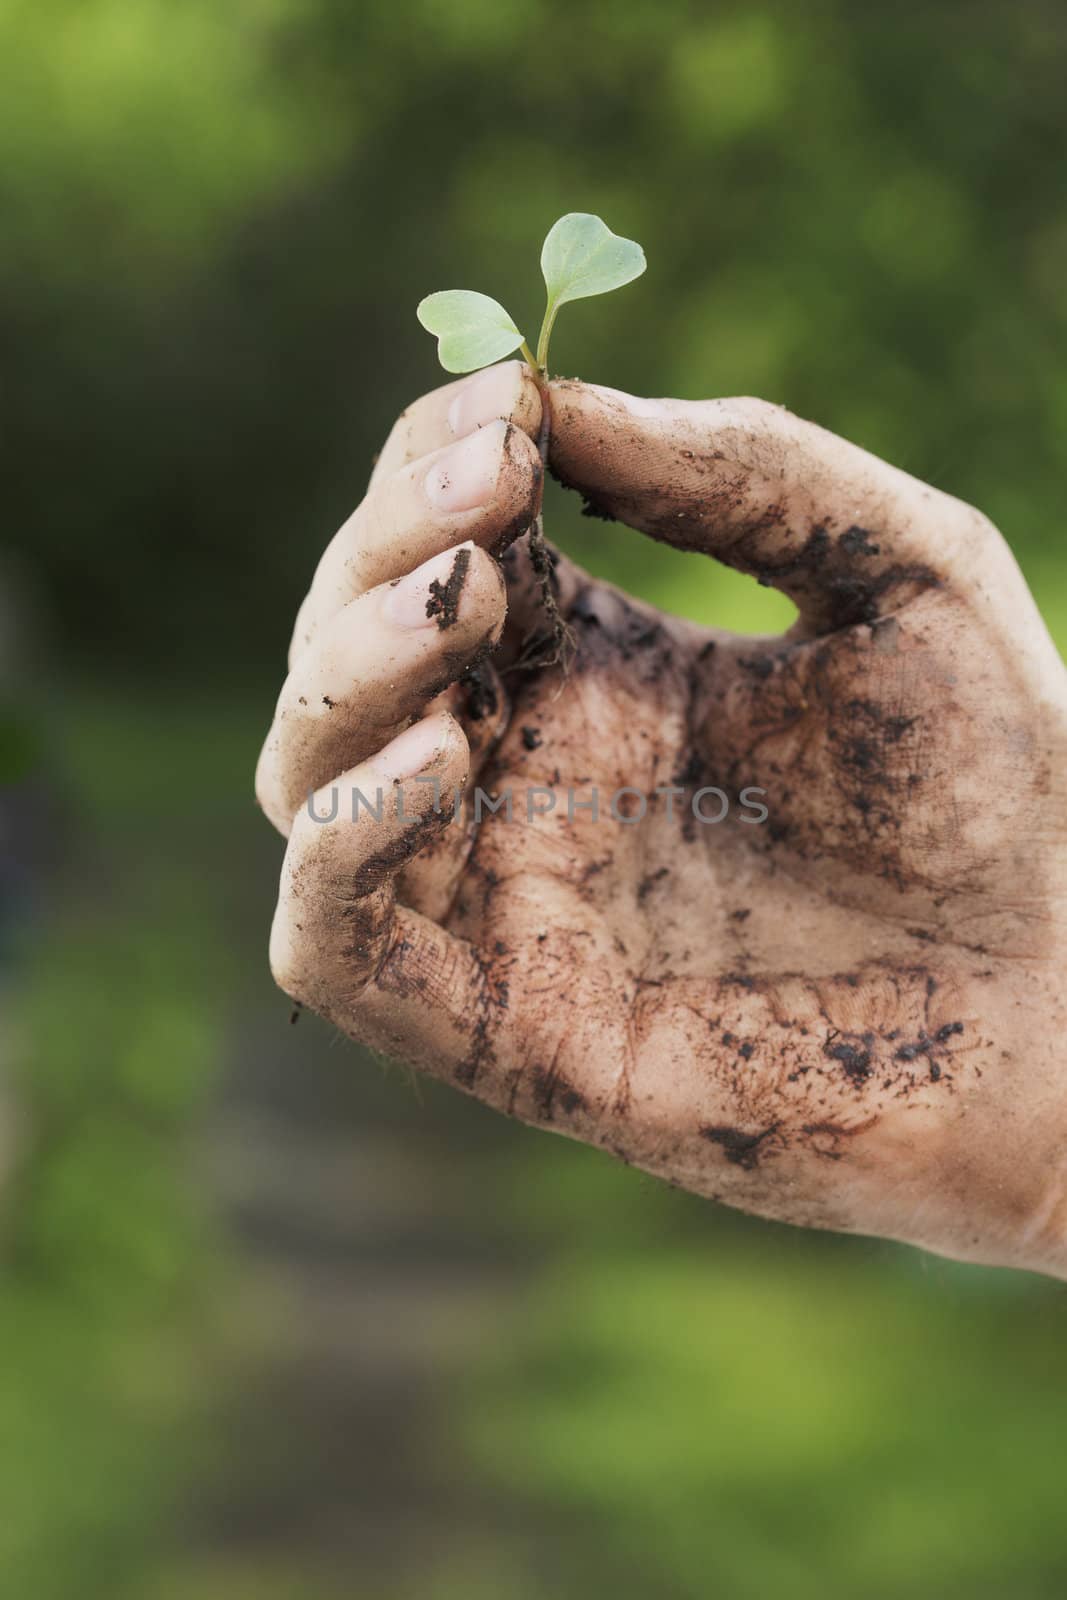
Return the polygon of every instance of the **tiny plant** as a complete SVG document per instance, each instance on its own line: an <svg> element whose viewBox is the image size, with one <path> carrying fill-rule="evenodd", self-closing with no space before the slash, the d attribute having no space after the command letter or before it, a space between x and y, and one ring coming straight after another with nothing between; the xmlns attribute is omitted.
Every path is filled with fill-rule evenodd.
<svg viewBox="0 0 1067 1600"><path fill-rule="evenodd" d="M459 374L475 371L519 350L538 375L546 375L549 344L558 311L566 302L604 294L631 282L644 272L646 265L643 249L636 242L616 236L597 215L573 212L557 220L546 237L541 251L541 268L547 291L546 307L535 354L505 308L486 294L465 290L442 290L423 299L417 309L418 319L427 330L438 337L439 360L446 371Z"/></svg>
<svg viewBox="0 0 1067 1600"><path fill-rule="evenodd" d="M569 301L601 295L633 281L645 271L646 261L641 245L614 234L598 216L585 213L569 213L553 224L542 245L541 268L546 288L546 306L535 352L506 309L491 297L472 290L444 290L423 298L416 311L421 325L438 338L438 357L445 371L456 374L474 372L519 350L535 374L542 395L543 413L539 448L545 461L551 421L547 385L549 343L559 309ZM569 638L552 593L552 561L545 546L540 511L529 531L529 551L555 638L557 658L564 653Z"/></svg>

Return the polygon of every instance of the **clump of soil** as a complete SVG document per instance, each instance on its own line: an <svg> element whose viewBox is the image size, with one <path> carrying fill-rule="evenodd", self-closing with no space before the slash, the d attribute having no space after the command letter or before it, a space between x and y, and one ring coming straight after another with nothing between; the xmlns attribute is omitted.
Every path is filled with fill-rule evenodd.
<svg viewBox="0 0 1067 1600"><path fill-rule="evenodd" d="M449 576L444 584L434 578L429 587L429 598L426 604L426 617L436 619L439 630L446 630L454 626L458 618L458 607L471 557L470 548L461 548L456 554Z"/></svg>

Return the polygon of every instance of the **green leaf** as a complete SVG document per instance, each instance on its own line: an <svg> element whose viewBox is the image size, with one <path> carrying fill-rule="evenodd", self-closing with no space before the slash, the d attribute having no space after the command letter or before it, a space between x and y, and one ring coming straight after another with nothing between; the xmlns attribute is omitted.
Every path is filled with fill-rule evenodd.
<svg viewBox="0 0 1067 1600"><path fill-rule="evenodd" d="M644 252L636 242L615 235L600 218L591 214L573 213L560 218L549 231L542 248L541 265L548 293L549 310L553 314L560 305L576 299L602 294L623 286L642 274L646 267Z"/></svg>
<svg viewBox="0 0 1067 1600"><path fill-rule="evenodd" d="M433 293L421 301L417 309L418 319L425 329L438 337L438 356L443 369L453 373L466 373L488 365L513 352L523 343L523 336L505 309L491 297L472 291L450 290Z"/></svg>

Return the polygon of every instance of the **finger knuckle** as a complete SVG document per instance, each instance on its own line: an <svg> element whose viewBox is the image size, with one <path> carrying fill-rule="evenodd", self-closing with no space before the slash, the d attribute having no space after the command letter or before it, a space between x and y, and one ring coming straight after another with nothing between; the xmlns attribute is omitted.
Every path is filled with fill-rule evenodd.
<svg viewBox="0 0 1067 1600"><path fill-rule="evenodd" d="M284 906L280 906L272 927L269 945L269 964L272 977L276 985L292 999L303 1002L309 999L306 964L303 960L302 944L298 937L294 937L295 930Z"/></svg>
<svg viewBox="0 0 1067 1600"><path fill-rule="evenodd" d="M738 417L749 421L766 423L783 414L786 408L757 396L743 395L732 397L727 403L732 410L736 411Z"/></svg>
<svg viewBox="0 0 1067 1600"><path fill-rule="evenodd" d="M275 759L265 751L257 766L254 785L254 795L257 804L274 827L286 838L290 834L293 811L286 806L279 782Z"/></svg>
<svg viewBox="0 0 1067 1600"><path fill-rule="evenodd" d="M1003 537L998 527L988 515L976 507L960 502L965 536L973 549L984 551L999 547L1003 541Z"/></svg>
<svg viewBox="0 0 1067 1600"><path fill-rule="evenodd" d="M254 791L256 803L269 817L275 808L275 788L273 764L264 753L257 765L254 784Z"/></svg>

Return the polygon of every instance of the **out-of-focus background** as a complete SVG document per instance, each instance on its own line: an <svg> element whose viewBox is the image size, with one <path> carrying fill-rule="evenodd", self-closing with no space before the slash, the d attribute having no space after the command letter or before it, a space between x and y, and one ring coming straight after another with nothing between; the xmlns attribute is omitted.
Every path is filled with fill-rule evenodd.
<svg viewBox="0 0 1067 1600"><path fill-rule="evenodd" d="M251 803L251 769L279 685L290 620L322 545L362 493L371 458L398 410L441 378L413 307L432 288L477 286L536 323L540 238L561 211L591 209L647 246L648 276L600 304L567 308L554 343L559 369L650 394L761 394L810 416L988 511L1012 540L1054 634L1067 644L1067 467L1067 16L1057 0L919 6L587 0L0 0L0 375L3 832L0 853L0 1593L23 1600L593 1600L597 1597L1061 1597L1067 1580L1067 1292L1033 1277L953 1267L889 1245L798 1233L734 1217L367 1059L309 1016L293 1027L264 955L281 847ZM591 565L670 607L746 629L777 625L781 603L744 581L577 515L557 494L549 531Z"/></svg>

